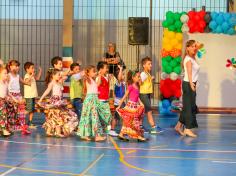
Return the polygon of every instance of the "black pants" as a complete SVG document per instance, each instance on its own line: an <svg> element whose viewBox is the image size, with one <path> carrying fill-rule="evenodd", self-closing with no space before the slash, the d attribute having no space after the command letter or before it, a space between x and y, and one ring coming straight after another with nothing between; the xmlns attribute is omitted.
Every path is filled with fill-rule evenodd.
<svg viewBox="0 0 236 176"><path fill-rule="evenodd" d="M190 86L189 82L187 82L183 81L182 85L183 95L183 108L180 114L180 116L179 121L183 124L184 124L187 129L197 128L198 126L196 118L196 114L198 113L198 109L196 105L196 91L193 91Z"/></svg>

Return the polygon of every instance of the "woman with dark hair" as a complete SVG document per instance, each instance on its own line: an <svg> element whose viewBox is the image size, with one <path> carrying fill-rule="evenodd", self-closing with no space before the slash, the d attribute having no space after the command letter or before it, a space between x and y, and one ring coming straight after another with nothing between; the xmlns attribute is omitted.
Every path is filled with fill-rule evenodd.
<svg viewBox="0 0 236 176"><path fill-rule="evenodd" d="M198 43L194 40L189 40L188 42L187 40L185 54L183 61L184 77L182 84L183 100L183 108L181 112L179 120L175 128L176 131L181 135L186 135L192 137L197 137L197 135L193 133L192 129L198 127L198 126L196 118L197 109L196 102L196 84L198 80L198 78L200 67L196 60L195 56L196 56L198 48ZM182 131L183 126L184 127L184 131Z"/></svg>

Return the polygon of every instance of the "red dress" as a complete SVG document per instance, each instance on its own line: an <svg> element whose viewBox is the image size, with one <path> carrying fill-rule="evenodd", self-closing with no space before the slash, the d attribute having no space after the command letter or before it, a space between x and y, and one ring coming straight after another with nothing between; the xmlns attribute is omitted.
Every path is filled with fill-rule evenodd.
<svg viewBox="0 0 236 176"><path fill-rule="evenodd" d="M138 100L139 94L139 90L132 85L131 84L128 88L129 94L129 100L125 107L121 109L118 109L117 111L121 117L123 121L122 130L121 128L121 133L126 134L130 137L136 139L140 136L143 136L143 131L140 127L142 118L144 113L144 107L139 104Z"/></svg>

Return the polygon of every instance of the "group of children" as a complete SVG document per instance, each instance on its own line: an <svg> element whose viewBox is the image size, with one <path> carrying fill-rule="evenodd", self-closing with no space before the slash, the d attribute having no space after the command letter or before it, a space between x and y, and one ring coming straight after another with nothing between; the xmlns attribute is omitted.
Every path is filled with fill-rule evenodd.
<svg viewBox="0 0 236 176"><path fill-rule="evenodd" d="M37 103L39 107L46 110L46 119L43 125L47 136L65 137L74 133L80 136L81 139L86 140L105 141L107 133L112 136L116 136L123 141L129 141L130 138L143 142L147 140L144 136L143 117L146 111L148 121L151 127L150 134L156 134L163 131L156 126L152 115L151 102L151 95L153 92L152 80L155 78L151 76L152 61L148 56L142 59L143 72L128 70L126 83L125 79L123 67L118 65L118 70L113 74L109 74L109 65L103 61L98 62L97 67L91 65L87 66L84 70L80 70L80 63L72 63L69 71L62 71L62 58L57 56L52 59L51 63L53 67L49 69L45 80L47 88ZM36 81L40 79L42 71L40 67L37 75L35 75L35 68L33 62L27 62L23 65L26 72L23 80L19 75L19 69L20 63L15 60L10 60L6 66L0 63L0 130L3 136L9 136L13 131L21 130L23 134L29 134L28 125L32 127L32 121L36 102L35 100L38 96ZM66 79L70 79L70 98L73 109L69 108L68 103L63 97L63 84ZM114 99L115 112L112 116L109 101L112 96ZM122 126L119 135L115 132L118 121L122 121ZM24 84L24 99L20 92L20 83ZM29 118L29 122L26 126L25 117L28 112ZM51 97L45 101L45 97L49 95L51 92Z"/></svg>

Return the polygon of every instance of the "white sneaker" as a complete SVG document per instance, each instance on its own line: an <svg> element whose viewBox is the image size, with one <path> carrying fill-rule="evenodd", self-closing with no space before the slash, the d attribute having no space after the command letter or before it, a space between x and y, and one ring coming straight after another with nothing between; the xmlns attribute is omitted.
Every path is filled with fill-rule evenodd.
<svg viewBox="0 0 236 176"><path fill-rule="evenodd" d="M114 130L110 130L109 133L110 136L117 137L118 135Z"/></svg>

